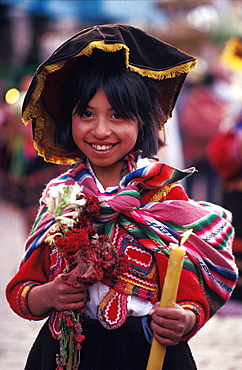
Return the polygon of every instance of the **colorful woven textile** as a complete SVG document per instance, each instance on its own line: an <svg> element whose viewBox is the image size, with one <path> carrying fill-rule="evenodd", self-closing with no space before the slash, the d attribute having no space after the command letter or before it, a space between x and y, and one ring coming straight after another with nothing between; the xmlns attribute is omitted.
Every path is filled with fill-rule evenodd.
<svg viewBox="0 0 242 370"><path fill-rule="evenodd" d="M47 212L45 201L48 196L50 188L60 183L71 185L76 181L83 186L84 192L88 195L97 195L101 205L101 217L95 224L100 234L106 234L113 238L115 226L117 223L143 247L154 253L158 266L162 261L163 271L159 271L161 288L164 277L164 261L169 255L169 242L177 242L181 233L188 229L193 229L193 233L185 244L187 252L184 264L184 280L189 274L196 276L200 282L201 290L209 305L209 316L213 315L227 300L231 293L237 278L237 271L231 251L231 245L234 233L231 224L231 214L222 208L209 203L198 203L193 201L173 200L161 202L149 202L142 205L142 195L149 189L158 189L181 179L192 173L193 169L181 171L161 163L154 163L130 173L121 180L118 189L104 193L100 193L93 178L84 163L81 164L58 178L53 180L46 189L41 200L41 207L31 235L26 244L26 253L22 264L30 256L32 252L44 242L50 226L55 222ZM184 301L184 294L179 299ZM191 283L184 281L185 286ZM190 295L187 300L192 300Z"/></svg>
<svg viewBox="0 0 242 370"><path fill-rule="evenodd" d="M116 208L120 203L122 211L128 211L127 207L129 203L140 198L140 191L146 189L158 189L162 186L164 186L180 180L194 172L193 168L183 171L178 170L164 164L158 163L154 163L150 165L131 172L123 178L119 185L119 188L106 193L100 193L95 182L86 165L83 162L73 169L52 180L46 188L40 201L40 206L38 214L30 236L26 243L25 249L26 251L23 261L25 261L35 248L44 242L50 227L55 221L52 216L48 213L46 203L51 188L56 186L62 183L66 185L72 185L76 182L83 186L85 194L91 196L98 196L101 203L101 213L100 224L94 225L100 228L103 234L105 229L110 229L107 234L111 236L112 227L108 221L111 220L113 225L118 214L114 209L116 203ZM131 203L131 210L135 207L140 206L140 202L135 204ZM141 207L149 209L152 204L146 204ZM115 202L111 201L115 195ZM123 203L125 198L127 204ZM136 185L139 185L139 192Z"/></svg>

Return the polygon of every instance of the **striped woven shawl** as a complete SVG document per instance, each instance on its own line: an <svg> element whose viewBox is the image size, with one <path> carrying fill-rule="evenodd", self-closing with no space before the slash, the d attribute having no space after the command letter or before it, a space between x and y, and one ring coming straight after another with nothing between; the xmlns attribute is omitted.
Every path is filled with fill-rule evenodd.
<svg viewBox="0 0 242 370"><path fill-rule="evenodd" d="M101 212L100 219L95 226L100 234L108 234L112 239L114 232L114 227L117 222L144 247L153 252L158 256L169 256L169 250L168 246L170 242L177 242L181 233L189 229L193 229L193 233L185 244L187 251L183 269L198 276L202 289L209 304L211 317L228 299L237 280L237 271L231 249L234 233L231 223L231 214L221 207L208 203L200 203L193 201L174 200L159 202L151 202L142 204L142 192L149 189L154 190L179 180L191 174L194 170L181 171L161 163L154 163L130 173L122 179L117 189L104 193L99 192L94 179L84 163L80 163L77 167L51 181L44 192L40 202L40 209L34 226L26 245L26 252L22 264L34 250L42 245L50 227L55 221L47 211L45 201L52 187L62 183L70 185L77 181L83 187L85 195L98 196L101 206Z"/></svg>

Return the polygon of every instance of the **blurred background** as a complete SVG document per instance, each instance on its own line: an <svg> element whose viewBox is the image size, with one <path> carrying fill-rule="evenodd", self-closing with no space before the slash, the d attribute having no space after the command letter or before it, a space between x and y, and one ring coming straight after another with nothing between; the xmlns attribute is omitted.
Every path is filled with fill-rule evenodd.
<svg viewBox="0 0 242 370"><path fill-rule="evenodd" d="M97 0L93 1L24 0L0 0L0 250L1 292L0 305L2 312L0 326L0 363L5 364L4 369L21 369L29 347L39 325L28 322L28 330L25 321L15 316L8 308L4 298L4 287L16 270L23 251L23 245L35 217L40 195L46 183L53 177L66 170L66 166L59 166L46 163L36 153L32 144L31 127L25 127L21 121L21 105L32 76L37 66L42 62L64 41L82 29L96 24L113 23L121 23L136 26L196 57L198 61L198 68L189 74L179 98L171 122L167 122L165 132L167 147L159 152L159 158L171 165L181 168L196 166L197 172L183 183L190 197L196 200L203 200L223 205L232 212L236 235L233 248L237 264L241 272L242 264L242 74L242 0ZM200 338L198 333L198 340L193 342L199 359L199 369L214 369L215 364L220 370L242 369L242 358L240 352L231 354L233 368L228 365L231 359L227 351L220 363L209 363L207 354L213 344ZM242 319L242 283L240 278L229 306L214 323L221 325L221 318L230 319L226 330L233 330L235 344L231 346L236 349L241 342L242 330L235 317ZM208 330L217 331L218 327L208 326ZM201 347L201 342L208 343L208 348ZM219 359L221 351L217 346ZM221 332L221 338L227 333Z"/></svg>

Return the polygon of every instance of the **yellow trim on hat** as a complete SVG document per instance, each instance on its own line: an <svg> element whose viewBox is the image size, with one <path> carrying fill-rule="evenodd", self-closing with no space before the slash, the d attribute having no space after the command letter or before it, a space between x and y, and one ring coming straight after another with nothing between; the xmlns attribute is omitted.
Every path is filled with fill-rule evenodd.
<svg viewBox="0 0 242 370"><path fill-rule="evenodd" d="M187 73L196 68L197 62L196 60L191 61L165 70L159 71L137 67L130 64L129 59L130 49L124 44L120 43L110 44L106 44L104 40L99 41L93 41L91 42L77 54L72 57L50 65L45 66L41 72L37 76L37 84L30 98L27 106L23 114L22 120L26 125L33 117L42 118L37 116L38 109L35 109L34 107L36 103L40 98L42 92L44 88L45 82L48 74L55 72L62 68L69 59L76 58L84 55L86 56L90 56L94 48L100 49L106 52L115 52L124 49L125 62L126 68L128 68L132 71L140 74L141 76L159 80L173 78L180 74Z"/></svg>
<svg viewBox="0 0 242 370"><path fill-rule="evenodd" d="M196 68L197 64L197 60L192 60L194 61L187 62L183 64L167 69L161 71L157 71L149 69L143 69L129 64L128 67L132 72L134 72L138 73L144 77L148 77L154 79L160 80L165 79L174 78L179 75L184 73L188 73L192 70Z"/></svg>

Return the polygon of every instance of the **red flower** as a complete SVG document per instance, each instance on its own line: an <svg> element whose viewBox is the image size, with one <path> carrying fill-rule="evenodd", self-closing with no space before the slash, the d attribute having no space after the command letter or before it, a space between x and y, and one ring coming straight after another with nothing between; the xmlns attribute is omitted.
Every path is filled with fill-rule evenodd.
<svg viewBox="0 0 242 370"><path fill-rule="evenodd" d="M74 323L71 316L68 311L62 311L64 312L60 312L58 316L59 319L64 320L65 320L66 326L71 327L75 326L74 325Z"/></svg>
<svg viewBox="0 0 242 370"><path fill-rule="evenodd" d="M116 276L121 269L126 269L127 264L123 263L123 259L119 260L117 251L106 235L98 235L97 230L93 225L93 219L98 218L100 211L100 205L97 197L87 197L87 201L83 210L73 229L67 231L65 238L59 237L55 238L56 245L62 256L65 260L69 269L65 274L61 275L61 277L65 283L73 287L79 288L85 286L89 286L108 277ZM85 337L82 333L82 328L80 318L84 311L84 309L81 311L68 311L62 312L59 316L62 329L62 333L68 333L74 329L75 350L78 351L82 349L81 343ZM63 363L64 359L60 356L57 360L58 370L62 370ZM66 338L62 337L60 346L66 349ZM73 364L73 369L78 369L78 364ZM65 353L67 357L67 352L60 352Z"/></svg>
<svg viewBox="0 0 242 370"><path fill-rule="evenodd" d="M66 317L65 321L66 319L66 326L68 327L72 327L73 325L72 319L70 317L71 316Z"/></svg>
<svg viewBox="0 0 242 370"><path fill-rule="evenodd" d="M95 219L99 217L100 211L100 204L98 198L94 196L90 197L87 197L87 201L85 205L85 209L84 212L89 215L92 219Z"/></svg>
<svg viewBox="0 0 242 370"><path fill-rule="evenodd" d="M80 334L77 334L75 337L75 341L79 343L81 343L85 338L85 336Z"/></svg>
<svg viewBox="0 0 242 370"><path fill-rule="evenodd" d="M81 344L79 343L77 343L76 348L77 350L81 350L82 348Z"/></svg>

